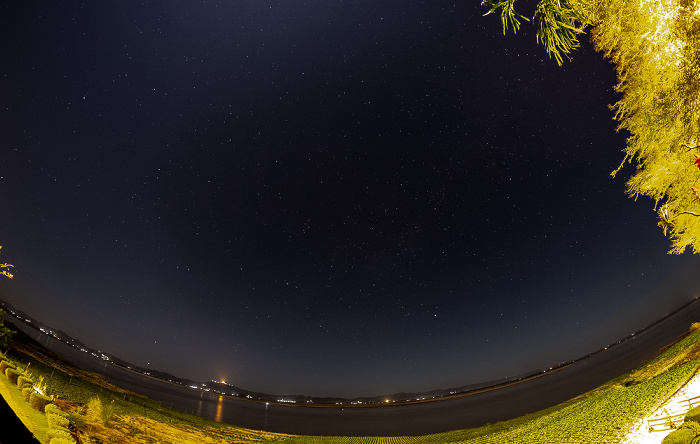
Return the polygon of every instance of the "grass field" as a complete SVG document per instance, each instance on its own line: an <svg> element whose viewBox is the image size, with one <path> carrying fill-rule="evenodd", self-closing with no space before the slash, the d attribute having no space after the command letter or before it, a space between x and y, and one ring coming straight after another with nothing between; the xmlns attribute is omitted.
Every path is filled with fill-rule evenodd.
<svg viewBox="0 0 700 444"><path fill-rule="evenodd" d="M423 436L391 437L329 437L290 435L259 431L218 423L171 409L149 399L120 389L97 375L87 373L75 368L40 348L27 342L18 341L5 358L33 380L46 380L48 394L55 397L54 403L60 407L77 427L73 431L83 442L124 443L236 443L281 442L289 444L332 443L336 444L405 443L589 443L619 442L636 420L643 417L671 395L676 389L693 375L700 365L700 331L695 330L648 363L594 390L567 402L533 414L481 427ZM46 442L47 433L51 435L45 415L32 409L24 399L21 391L4 375L0 380L2 393L12 408L41 442Z"/></svg>

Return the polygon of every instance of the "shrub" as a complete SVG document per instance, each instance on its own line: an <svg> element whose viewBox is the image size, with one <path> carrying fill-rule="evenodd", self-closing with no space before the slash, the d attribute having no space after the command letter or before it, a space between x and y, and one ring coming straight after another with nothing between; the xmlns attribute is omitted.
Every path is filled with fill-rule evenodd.
<svg viewBox="0 0 700 444"><path fill-rule="evenodd" d="M46 433L46 444L75 444L75 439L68 429L62 429L49 429Z"/></svg>
<svg viewBox="0 0 700 444"><path fill-rule="evenodd" d="M9 361L3 360L0 363L0 371L4 374L6 369L10 368L14 369L17 367Z"/></svg>
<svg viewBox="0 0 700 444"><path fill-rule="evenodd" d="M50 404L52 400L48 397L35 392L32 392L30 396L29 402L31 407L38 411L43 412L46 405Z"/></svg>
<svg viewBox="0 0 700 444"><path fill-rule="evenodd" d="M34 391L32 387L26 387L22 389L23 396L24 394L25 401L29 402L31 393L35 392Z"/></svg>
<svg viewBox="0 0 700 444"><path fill-rule="evenodd" d="M72 437L68 439L64 438L56 437L49 441L47 439L47 444L75 444L76 442Z"/></svg>
<svg viewBox="0 0 700 444"><path fill-rule="evenodd" d="M18 371L14 369L10 368L8 368L4 371L6 376L12 383L16 385L19 377L20 375Z"/></svg>
<svg viewBox="0 0 700 444"><path fill-rule="evenodd" d="M76 443L72 435L68 429L62 428L50 428L46 434L46 443L54 442L55 438L70 440L68 441L72 443Z"/></svg>
<svg viewBox="0 0 700 444"><path fill-rule="evenodd" d="M30 387L32 387L34 383L32 380L25 376L19 376L17 383L18 388L21 390L25 388L25 386Z"/></svg>
<svg viewBox="0 0 700 444"><path fill-rule="evenodd" d="M696 406L688 411L685 416L685 420L686 422L690 421L694 421L695 422L700 423L700 406Z"/></svg>
<svg viewBox="0 0 700 444"><path fill-rule="evenodd" d="M696 436L700 435L700 424L697 422L693 420L685 420L681 427L683 429L688 429L694 431Z"/></svg>
<svg viewBox="0 0 700 444"><path fill-rule="evenodd" d="M67 418L69 417L69 413L65 412L58 407L58 405L54 404L50 404L46 406L44 410L46 414L53 414L61 416Z"/></svg>
<svg viewBox="0 0 700 444"><path fill-rule="evenodd" d="M70 422L68 418L61 415L56 414L52 413L47 413L46 416L49 427L58 427L69 428Z"/></svg>
<svg viewBox="0 0 700 444"><path fill-rule="evenodd" d="M679 429L672 432L663 439L662 444L690 444L695 436L694 431L687 429Z"/></svg>
<svg viewBox="0 0 700 444"><path fill-rule="evenodd" d="M680 429L672 432L663 439L662 444L691 444L696 436L700 433L700 424L693 421L691 421L683 424Z"/></svg>

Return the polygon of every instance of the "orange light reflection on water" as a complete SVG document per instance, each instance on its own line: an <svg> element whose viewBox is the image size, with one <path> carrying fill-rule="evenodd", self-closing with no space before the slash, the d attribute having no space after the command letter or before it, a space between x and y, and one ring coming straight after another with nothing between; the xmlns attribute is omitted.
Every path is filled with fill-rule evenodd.
<svg viewBox="0 0 700 444"><path fill-rule="evenodd" d="M221 422L222 414L222 408L223 400L223 396L219 396L219 397L215 419L216 422Z"/></svg>

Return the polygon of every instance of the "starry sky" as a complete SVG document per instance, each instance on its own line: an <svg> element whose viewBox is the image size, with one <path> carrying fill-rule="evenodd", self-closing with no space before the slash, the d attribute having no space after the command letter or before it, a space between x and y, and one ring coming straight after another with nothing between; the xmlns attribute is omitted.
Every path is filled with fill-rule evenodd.
<svg viewBox="0 0 700 444"><path fill-rule="evenodd" d="M646 326L700 293L700 256L672 256L649 199L632 200L623 192L633 165L612 179L628 135L617 131L608 105L617 101L615 69L584 39L573 60L560 67L536 44L531 25L504 37L499 20L476 1L358 0L105 1L5 2L0 7L0 229L1 261L15 264L15 280L0 279L0 297L41 321L127 361L197 380L221 379L252 391L323 396L360 396L451 387L520 374L585 355Z"/></svg>

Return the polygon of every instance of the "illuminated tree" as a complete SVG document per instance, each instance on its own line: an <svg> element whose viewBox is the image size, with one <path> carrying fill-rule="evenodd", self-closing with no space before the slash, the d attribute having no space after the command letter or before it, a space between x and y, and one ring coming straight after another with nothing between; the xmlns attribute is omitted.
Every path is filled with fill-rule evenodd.
<svg viewBox="0 0 700 444"><path fill-rule="evenodd" d="M535 9L533 20L536 26L536 40L544 46L549 56L553 56L560 66L563 62L563 56L570 58L571 51L579 47L578 34L583 33L585 27L593 23L594 16L592 0L540 0ZM482 5L487 5L490 9L485 15L493 13L500 13L504 35L509 28L516 32L520 27L521 20L530 21L527 17L520 14L514 8L515 0L483 0Z"/></svg>
<svg viewBox="0 0 700 444"><path fill-rule="evenodd" d="M539 0L535 14L538 39L559 64L578 46L578 36L588 24L592 26L592 38L597 49L614 62L618 73L617 91L622 93L622 99L611 107L621 129L630 132L623 162L612 174L616 175L627 161L637 163L637 169L626 185L631 197L648 196L654 199L660 227L672 240L672 253L680 253L689 247L696 253L700 251L700 0ZM528 20L514 10L515 0L483 0L490 8L489 13L500 12L503 29L519 30L520 20Z"/></svg>
<svg viewBox="0 0 700 444"><path fill-rule="evenodd" d="M613 175L621 169L626 161L637 161L637 170L627 183L628 193L635 198L642 195L654 198L660 228L672 239L672 253L680 253L689 247L696 253L700 251L700 16L700 2L696 0L664 0L652 2L644 0L629 0L625 2L613 2L599 14L599 21L593 31L593 40L597 48L615 63L619 80L616 89L624 95L612 108L620 128L630 132L623 162Z"/></svg>
<svg viewBox="0 0 700 444"><path fill-rule="evenodd" d="M0 264L0 274L3 275L7 276L9 279L13 279L13 274L8 271L10 267L14 268L15 267L11 264L5 263L4 264ZM1 250L2 246L0 246Z"/></svg>

